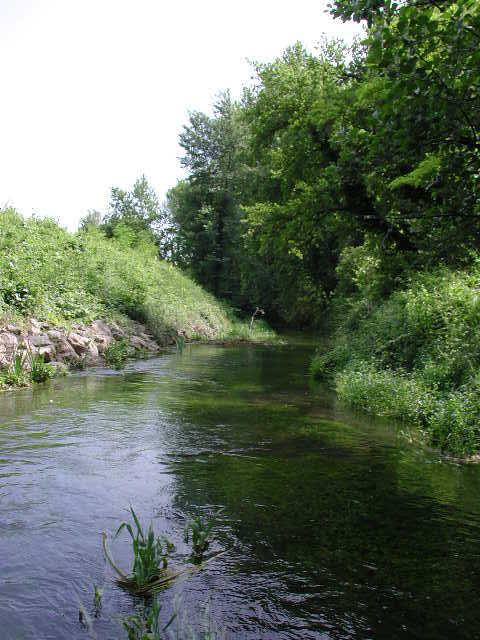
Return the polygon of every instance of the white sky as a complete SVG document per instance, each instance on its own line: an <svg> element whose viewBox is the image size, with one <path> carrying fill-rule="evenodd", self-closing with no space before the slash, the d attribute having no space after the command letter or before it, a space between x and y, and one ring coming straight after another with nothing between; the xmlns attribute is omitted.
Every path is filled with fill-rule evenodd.
<svg viewBox="0 0 480 640"><path fill-rule="evenodd" d="M235 97L252 74L247 59L270 61L298 39L310 50L324 33L350 39L359 27L332 20L324 11L329 0L243 0L237 3L217 0L0 0L0 206L11 203L23 214L51 215L73 230L88 209L106 210L112 185L128 189L143 172L161 199L180 176L178 135L191 109L209 110L216 92L230 87Z"/></svg>

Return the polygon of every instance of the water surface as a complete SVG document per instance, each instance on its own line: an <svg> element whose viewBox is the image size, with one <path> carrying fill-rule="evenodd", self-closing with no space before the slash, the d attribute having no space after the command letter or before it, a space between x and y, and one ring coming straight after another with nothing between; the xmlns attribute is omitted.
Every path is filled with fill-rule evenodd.
<svg viewBox="0 0 480 640"><path fill-rule="evenodd" d="M101 370L78 374L43 387L3 394L0 399L0 636L4 640L80 639L90 637L78 620L79 603L91 609L93 583L104 587L103 609L94 626L97 638L124 639L120 619L142 605L116 587L102 556L101 531L114 532L132 504L143 521L168 534L177 543L177 563L185 550L181 537L187 517L221 508L214 548L228 551L204 571L161 594L163 620L168 620L175 606L188 624L203 618L206 604L209 617L233 639L451 639L480 637L480 467L455 465L409 443L396 426L349 414L328 394L312 385L307 375L311 345L290 343L282 346L196 347L129 365L123 373ZM112 543L117 563L129 567L128 540L123 536Z"/></svg>

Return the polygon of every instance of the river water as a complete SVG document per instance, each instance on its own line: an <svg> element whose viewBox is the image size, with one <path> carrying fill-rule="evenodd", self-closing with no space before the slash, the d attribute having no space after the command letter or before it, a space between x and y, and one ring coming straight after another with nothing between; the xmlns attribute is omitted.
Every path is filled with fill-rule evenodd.
<svg viewBox="0 0 480 640"><path fill-rule="evenodd" d="M1 640L125 639L120 618L142 609L143 604L118 588L102 556L101 531L113 534L132 504L144 524L152 521L156 530L165 532L178 545L174 562L181 564L186 548L181 537L187 517L223 508L217 519L215 550L227 550L223 556L160 595L162 620L166 622L175 609L178 617L169 630L187 638L186 627L212 623L234 639L435 639L480 638L480 467L454 464L416 446L394 425L348 413L327 393L313 386L307 375L311 344L294 341L281 346L195 346L129 365L122 373L96 369L32 389L3 394L0 399L0 636ZM79 621L78 608L92 609L93 583L104 588L102 608L89 632ZM117 563L128 570L131 553L124 534L110 542Z"/></svg>

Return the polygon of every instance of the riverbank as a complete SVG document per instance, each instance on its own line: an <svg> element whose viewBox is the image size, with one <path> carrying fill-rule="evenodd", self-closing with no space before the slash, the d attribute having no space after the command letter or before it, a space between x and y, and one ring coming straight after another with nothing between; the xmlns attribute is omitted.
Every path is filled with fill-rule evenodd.
<svg viewBox="0 0 480 640"><path fill-rule="evenodd" d="M162 347L176 342L203 341L225 342L274 340L275 335L264 322L256 321L251 331L248 322L238 318L230 307L217 299L173 265L159 258L157 246L149 239L131 245L119 238L108 238L99 228L89 227L72 234L50 219L24 218L12 209L2 209L0 216L0 378L15 387L16 375L8 372L16 367L19 374L32 368L32 357L38 366L51 365L42 371L49 377L54 370L105 364L109 348L121 343L123 352L133 356L156 352ZM29 376L19 375L22 385Z"/></svg>
<svg viewBox="0 0 480 640"><path fill-rule="evenodd" d="M311 370L315 377L327 379L343 401L349 406L376 415L396 419L420 428L426 444L439 448L445 453L467 459L475 459L480 450L480 340L478 334L480 319L480 262L476 261L469 269L455 270L445 268L406 276L402 286L388 295L381 295L381 287L374 288L382 276L381 272L370 273L366 286L336 301L334 327L327 345L318 351L312 362Z"/></svg>

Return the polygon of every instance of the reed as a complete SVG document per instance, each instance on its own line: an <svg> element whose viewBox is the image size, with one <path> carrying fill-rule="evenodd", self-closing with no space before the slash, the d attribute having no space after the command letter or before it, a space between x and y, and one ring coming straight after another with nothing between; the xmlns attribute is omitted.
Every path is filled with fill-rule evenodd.
<svg viewBox="0 0 480 640"><path fill-rule="evenodd" d="M117 530L115 538L123 529L128 532L132 540L133 562L131 573L129 576L123 576L122 580L125 586L132 586L136 591L165 576L168 565L168 560L169 556L174 549L174 545L170 542L166 536L156 536L151 523L148 529L144 531L134 510L130 506L130 512L133 519L133 526L127 522L122 522Z"/></svg>

